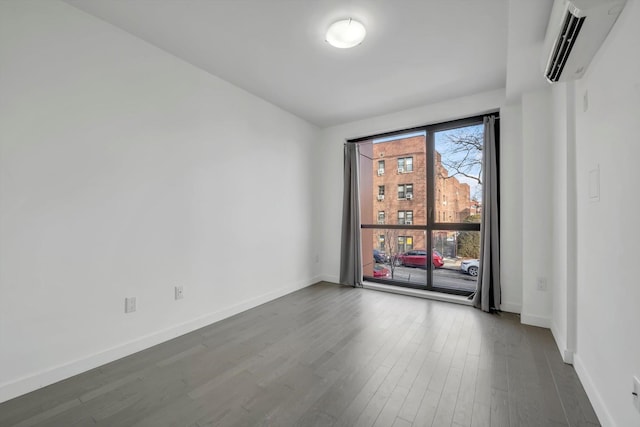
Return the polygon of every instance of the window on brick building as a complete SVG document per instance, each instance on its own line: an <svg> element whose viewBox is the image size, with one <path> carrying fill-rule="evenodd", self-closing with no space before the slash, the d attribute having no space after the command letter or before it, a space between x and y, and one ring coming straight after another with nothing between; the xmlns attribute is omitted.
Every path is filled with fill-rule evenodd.
<svg viewBox="0 0 640 427"><path fill-rule="evenodd" d="M398 171L399 173L412 172L413 170L413 157L401 157L403 158L398 158Z"/></svg>
<svg viewBox="0 0 640 427"><path fill-rule="evenodd" d="M401 253L408 251L413 249L413 236L398 236L398 252Z"/></svg>
<svg viewBox="0 0 640 427"><path fill-rule="evenodd" d="M411 210L400 210L402 211L398 211L398 224L401 225L409 225L413 224L413 211Z"/></svg>
<svg viewBox="0 0 640 427"><path fill-rule="evenodd" d="M385 186L383 185L379 185L378 188L378 195L383 196L384 196L385 192Z"/></svg>
<svg viewBox="0 0 640 427"><path fill-rule="evenodd" d="M398 185L398 199L412 199L413 197L413 184L402 184Z"/></svg>
<svg viewBox="0 0 640 427"><path fill-rule="evenodd" d="M385 224L385 212L383 211L378 211L378 224Z"/></svg>
<svg viewBox="0 0 640 427"><path fill-rule="evenodd" d="M385 236L384 234L380 234L378 238L378 249L383 252L385 251Z"/></svg>
<svg viewBox="0 0 640 427"><path fill-rule="evenodd" d="M384 175L385 169L385 161L383 160L379 160L378 163L377 175L380 176Z"/></svg>

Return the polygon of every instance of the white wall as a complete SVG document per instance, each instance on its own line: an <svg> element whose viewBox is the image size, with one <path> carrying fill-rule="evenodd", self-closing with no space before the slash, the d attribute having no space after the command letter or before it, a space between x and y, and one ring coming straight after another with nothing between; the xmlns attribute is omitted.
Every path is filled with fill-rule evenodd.
<svg viewBox="0 0 640 427"><path fill-rule="evenodd" d="M522 192L523 196L522 231L523 262L522 273L522 323L545 327L550 327L551 311L550 282L551 258L551 234L552 220L550 204L552 192L552 175L548 164L551 157L551 102L550 89L522 94L522 137L523 149ZM546 289L539 289L538 284L541 279L546 285Z"/></svg>
<svg viewBox="0 0 640 427"><path fill-rule="evenodd" d="M315 282L319 270L314 258L319 253L314 235L312 146L319 133L315 127L116 28L57 1L35 2L0 2L0 138L0 401L126 355ZM124 315L124 297L137 296L138 312ZM184 285L185 299L173 301L173 286Z"/></svg>
<svg viewBox="0 0 640 427"><path fill-rule="evenodd" d="M566 348L566 308L567 300L566 295L567 273L567 237L566 233L567 215L567 182L566 178L567 152L567 83L560 83L552 86L551 133L551 156L549 160L549 172L552 182L550 198L550 208L552 215L552 221L550 229L550 244L549 249L551 253L549 276L549 285L553 303L551 329L560 348Z"/></svg>
<svg viewBox="0 0 640 427"><path fill-rule="evenodd" d="M522 107L520 103L505 105L500 112L501 117L500 124L501 139L500 150L500 192L501 196L500 201L501 206L500 219L501 236L500 243L501 268L502 310L510 312L521 313L522 309L522 274L523 262L522 255L523 251L522 240L523 235L522 222L523 197L522 114Z"/></svg>
<svg viewBox="0 0 640 427"><path fill-rule="evenodd" d="M576 104L577 236L577 308L578 330L575 366L603 426L640 426L640 411L633 407L631 393L632 375L640 376L640 287L638 283L638 243L640 239L640 230L637 226L640 199L638 195L640 147L640 56L638 46L640 39L640 1L630 0L584 78L576 84ZM600 172L600 201L589 201L588 173L598 168ZM584 96L588 96L588 109L584 108Z"/></svg>
<svg viewBox="0 0 640 427"><path fill-rule="evenodd" d="M549 274L549 284L552 300L551 330L565 362L572 363L575 344L576 255L575 216L575 123L574 82L553 84L551 91L552 100L551 117L551 156L548 169L552 183L550 198L550 208L552 219L550 230L550 250L551 254Z"/></svg>

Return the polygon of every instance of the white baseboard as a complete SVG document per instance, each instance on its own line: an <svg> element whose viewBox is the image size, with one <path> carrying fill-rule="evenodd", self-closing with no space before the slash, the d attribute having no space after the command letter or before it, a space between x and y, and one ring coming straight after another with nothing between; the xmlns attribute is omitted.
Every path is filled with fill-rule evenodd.
<svg viewBox="0 0 640 427"><path fill-rule="evenodd" d="M598 418L601 425L607 427L615 427L616 425L604 402L587 369L580 358L579 354L575 354L573 358L574 362L573 366L581 382Z"/></svg>
<svg viewBox="0 0 640 427"><path fill-rule="evenodd" d="M573 365L573 360L574 352L567 348L566 341L566 337L561 334L557 325L554 321L550 327L552 334L564 363Z"/></svg>
<svg viewBox="0 0 640 427"><path fill-rule="evenodd" d="M500 307L501 311L512 313L520 314L522 310L521 304L512 303L506 302L501 302Z"/></svg>
<svg viewBox="0 0 640 427"><path fill-rule="evenodd" d="M551 325L551 320L550 318L522 313L521 316L521 323L528 325L546 328L550 329Z"/></svg>
<svg viewBox="0 0 640 427"><path fill-rule="evenodd" d="M566 349L560 352L563 359L564 363L571 365L575 364L574 363L574 351Z"/></svg>
<svg viewBox="0 0 640 427"><path fill-rule="evenodd" d="M338 276L326 275L321 275L318 280L332 283L339 284L339 278Z"/></svg>
<svg viewBox="0 0 640 427"><path fill-rule="evenodd" d="M306 281L283 287L267 293L241 302L230 307L207 314L199 317L138 338L81 358L57 366L51 367L21 378L0 384L0 403L87 371L190 332L219 321L278 298L316 283L324 279L318 276Z"/></svg>

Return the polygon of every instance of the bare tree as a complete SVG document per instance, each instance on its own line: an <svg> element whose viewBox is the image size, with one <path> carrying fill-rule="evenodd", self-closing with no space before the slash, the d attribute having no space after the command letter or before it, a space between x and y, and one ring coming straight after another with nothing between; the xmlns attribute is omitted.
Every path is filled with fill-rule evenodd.
<svg viewBox="0 0 640 427"><path fill-rule="evenodd" d="M393 280L396 268L399 264L400 248L398 244L398 239L400 230L396 229L386 229L384 233L385 239L385 251L388 257L388 261L387 262L391 271L391 277Z"/></svg>
<svg viewBox="0 0 640 427"><path fill-rule="evenodd" d="M446 149L442 150L442 166L450 172L448 176L440 176L444 179L451 178L457 176L463 176L476 181L482 185L482 162L483 140L484 136L482 127L466 127L454 131L448 132L445 137L447 140Z"/></svg>

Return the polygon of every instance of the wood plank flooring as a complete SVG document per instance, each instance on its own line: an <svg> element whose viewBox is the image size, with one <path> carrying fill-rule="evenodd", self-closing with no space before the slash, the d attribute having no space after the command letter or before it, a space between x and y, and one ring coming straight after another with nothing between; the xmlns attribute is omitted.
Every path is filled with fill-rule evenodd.
<svg viewBox="0 0 640 427"><path fill-rule="evenodd" d="M572 367L563 363L549 330L521 325L516 314L490 315L469 307L370 290L320 283L261 306L128 357L4 403L0 405L0 426L188 426L379 426L386 427L435 426L598 426L598 420Z"/></svg>

